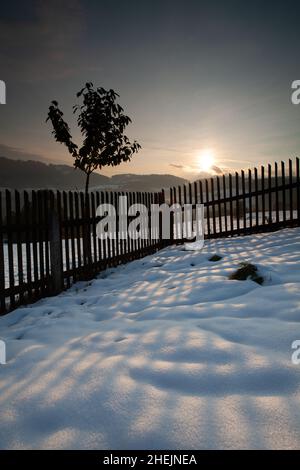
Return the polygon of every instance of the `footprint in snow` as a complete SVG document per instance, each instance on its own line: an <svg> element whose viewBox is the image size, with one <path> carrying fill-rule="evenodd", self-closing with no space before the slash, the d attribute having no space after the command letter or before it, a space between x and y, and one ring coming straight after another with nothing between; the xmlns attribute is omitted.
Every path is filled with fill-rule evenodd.
<svg viewBox="0 0 300 470"><path fill-rule="evenodd" d="M116 343L121 342L127 339L127 337L120 337L115 340Z"/></svg>

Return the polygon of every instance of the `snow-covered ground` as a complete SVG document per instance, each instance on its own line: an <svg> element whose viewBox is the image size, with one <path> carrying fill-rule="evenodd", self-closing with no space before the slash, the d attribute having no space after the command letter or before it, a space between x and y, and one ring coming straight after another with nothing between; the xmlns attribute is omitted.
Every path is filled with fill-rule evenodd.
<svg viewBox="0 0 300 470"><path fill-rule="evenodd" d="M185 251L183 247L168 248L156 254L106 272L90 283L80 283L58 296L42 300L32 306L21 308L0 319L0 336L7 344L7 365L0 365L0 448L102 448L106 449L159 448L181 449L210 448L294 448L300 447L300 365L291 364L292 342L300 337L300 229L287 229L279 232L206 242L203 252ZM227 278L244 260L257 264L266 281L263 287L251 281L234 281ZM213 263L207 259L215 252L224 258Z"/></svg>

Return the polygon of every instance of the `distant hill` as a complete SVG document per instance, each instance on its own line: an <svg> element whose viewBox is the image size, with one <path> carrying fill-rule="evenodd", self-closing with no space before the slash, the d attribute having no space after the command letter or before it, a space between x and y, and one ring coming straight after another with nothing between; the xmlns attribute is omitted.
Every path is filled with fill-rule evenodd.
<svg viewBox="0 0 300 470"><path fill-rule="evenodd" d="M85 178L83 173L70 166L64 165L59 165L47 164L40 162L31 160L27 161L9 159L4 157L0 157L0 187L19 189L23 189L30 188L34 189L39 188L64 189L64 190L83 189ZM91 179L91 185L99 185L104 184L110 179L101 175L94 175Z"/></svg>
<svg viewBox="0 0 300 470"><path fill-rule="evenodd" d="M30 160L26 161L22 160L14 160L3 157L0 157L0 188L23 189L41 189L80 190L84 188L85 184L85 176L83 172L67 165L62 165L46 164L41 162ZM186 183L185 179L171 175L162 175L158 174L148 175L124 174L108 177L95 173L91 175L90 183L90 187L110 190L127 191L155 191L172 186Z"/></svg>
<svg viewBox="0 0 300 470"><path fill-rule="evenodd" d="M168 188L172 186L176 186L181 185L187 183L187 180L173 175L165 174L166 175L158 174L143 175L129 174L122 174L118 175L111 176L110 183L113 185L112 188L114 187L124 191L157 191L163 188Z"/></svg>

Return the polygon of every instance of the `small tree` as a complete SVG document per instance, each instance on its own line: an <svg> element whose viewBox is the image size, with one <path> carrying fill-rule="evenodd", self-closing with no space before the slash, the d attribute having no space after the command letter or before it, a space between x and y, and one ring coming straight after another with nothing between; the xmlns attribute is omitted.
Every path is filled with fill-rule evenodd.
<svg viewBox="0 0 300 470"><path fill-rule="evenodd" d="M118 165L122 162L130 161L133 154L137 152L141 147L135 140L132 144L126 135L124 135L124 130L131 121L131 119L123 113L123 109L120 105L116 103L116 98L120 96L111 89L108 91L101 87L94 89L93 84L89 82L77 93L77 97L82 97L84 104L73 106L73 112L78 114L77 123L83 137L83 142L80 148L72 141L72 136L68 125L63 118L63 112L59 109L57 101L52 101L49 110L47 120L51 120L53 127L53 134L57 142L64 144L68 149L69 153L75 158L74 167L82 170L86 175L85 194L87 199L90 176L96 169L100 169L105 166L114 166Z"/></svg>
<svg viewBox="0 0 300 470"><path fill-rule="evenodd" d="M57 142L64 144L74 159L74 167L80 169L86 174L85 195L85 212L86 220L88 220L89 212L88 195L90 176L95 170L100 169L105 166L114 166L118 165L122 162L130 161L133 154L137 152L141 147L135 140L132 144L124 133L124 130L132 120L123 113L123 108L116 101L118 94L111 89L108 91L101 87L94 89L93 84L89 81L77 94L78 99L82 97L83 104L73 106L73 112L78 114L77 122L83 138L82 144L80 148L73 142L69 127L63 118L63 112L59 109L57 100L52 102L49 108L47 120L52 122L53 130L52 132ZM86 265L91 265L91 241L87 224L84 224L83 229L84 256ZM88 277L90 273L85 273Z"/></svg>

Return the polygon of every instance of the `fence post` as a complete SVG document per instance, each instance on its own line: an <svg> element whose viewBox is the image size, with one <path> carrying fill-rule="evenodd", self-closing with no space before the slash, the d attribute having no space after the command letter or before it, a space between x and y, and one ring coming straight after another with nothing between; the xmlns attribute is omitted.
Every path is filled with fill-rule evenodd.
<svg viewBox="0 0 300 470"><path fill-rule="evenodd" d="M60 225L60 218L56 208L54 206L54 197L53 193L50 194L49 229L50 255L51 274L52 280L50 291L50 295L56 295L62 291L63 287L63 273L62 250L62 245Z"/></svg>

